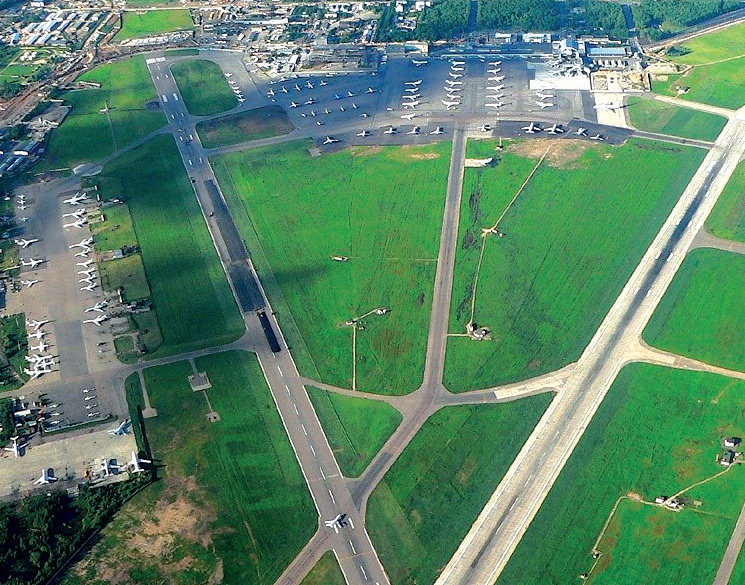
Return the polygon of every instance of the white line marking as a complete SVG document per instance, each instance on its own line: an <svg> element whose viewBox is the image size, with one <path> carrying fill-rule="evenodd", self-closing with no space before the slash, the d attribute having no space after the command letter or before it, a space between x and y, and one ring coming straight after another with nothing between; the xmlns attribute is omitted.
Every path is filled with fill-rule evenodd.
<svg viewBox="0 0 745 585"><path fill-rule="evenodd" d="M331 498L333 503L336 504L335 499L331 490L329 488L328 492Z"/></svg>
<svg viewBox="0 0 745 585"><path fill-rule="evenodd" d="M302 429L305 435L307 436L308 434L306 429L304 425L305 424L301 424Z"/></svg>
<svg viewBox="0 0 745 585"><path fill-rule="evenodd" d="M357 552L352 541L353 540L349 540L350 547L352 551L352 553L356 555L357 553Z"/></svg>
<svg viewBox="0 0 745 585"><path fill-rule="evenodd" d="M320 472L323 479L324 479L325 481L326 477L324 473L322 468L320 466L319 468Z"/></svg>
<svg viewBox="0 0 745 585"><path fill-rule="evenodd" d="M348 520L351 528L354 529L354 525L352 520L351 518L349 519Z"/></svg>
<svg viewBox="0 0 745 585"><path fill-rule="evenodd" d="M509 508L509 511L512 511L514 507L515 507L517 503L517 498L516 501L515 499Z"/></svg>
<svg viewBox="0 0 745 585"><path fill-rule="evenodd" d="M286 390L288 395L291 395L290 390L288 386L289 385L285 385Z"/></svg>
<svg viewBox="0 0 745 585"><path fill-rule="evenodd" d="M310 449L314 456L315 458L316 454L316 453L313 446L311 445L309 445Z"/></svg>
<svg viewBox="0 0 745 585"><path fill-rule="evenodd" d="M362 565L359 566L361 573L365 579L366 580L368 580L368 578L366 573Z"/></svg>
<svg viewBox="0 0 745 585"><path fill-rule="evenodd" d="M299 415L299 412L297 407L295 403L293 403L293 405L296 415Z"/></svg>
<svg viewBox="0 0 745 585"><path fill-rule="evenodd" d="M277 365L277 369L280 375L283 376L282 370L281 369L279 365Z"/></svg>

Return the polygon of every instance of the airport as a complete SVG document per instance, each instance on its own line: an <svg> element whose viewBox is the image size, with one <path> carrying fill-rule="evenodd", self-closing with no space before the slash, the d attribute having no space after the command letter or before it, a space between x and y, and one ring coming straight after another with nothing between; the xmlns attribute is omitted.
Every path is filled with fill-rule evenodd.
<svg viewBox="0 0 745 585"><path fill-rule="evenodd" d="M687 258L706 250L741 256L745 245L710 233L707 220L727 191L745 151L745 110L652 93L635 43L616 45L601 39L558 39L526 35L502 38L499 43L382 53L375 67L299 66L299 60L264 66L239 51L205 48L186 54L157 47L137 56L154 91L144 110L166 120L123 146L114 135L111 151L62 173L40 167L39 180L18 186L6 202L22 222L9 238L19 254L3 309L7 315L23 314L26 340L22 384L7 393L14 432L0 459L0 498L10 501L56 488L114 484L149 470L160 473L172 452L152 449L142 436L161 441L167 431L148 431L174 415L163 390L184 387L183 418L194 415L185 405L200 403L198 434L207 436L234 417L219 394L229 385L217 364L255 354L256 366L244 366L269 388L267 408L275 409L305 491L304 509L317 519L303 545L276 573L274 583L301 584L324 554L331 551L346 584L406 582L380 527L383 494L431 422L458 408L525 408L524 428L511 437L497 480L434 575L437 585L505 582L519 571L525 548L545 516L541 505L554 505L551 492L597 432L594 416L609 421L606 402L636 366L716 376L740 385L745 377L735 358L725 362L657 346L647 334L688 268ZM507 338L508 325L479 318L494 286L491 264L495 246L526 245L516 213L525 213L525 194L540 199L534 185L549 172L583 171L586 159L600 172L626 149L650 150L682 165L661 188L670 204L654 204L633 249L588 320L593 331L578 336L574 355L555 368L535 358L517 374L488 384L488 359L455 368L453 352L488 352ZM422 241L397 243L406 228L382 227L412 193L389 193L395 212L377 202L378 219L349 212L349 243L309 226L314 217L287 220L281 205L295 206L306 215L339 194L332 178L307 171L308 187L327 191L308 203L294 184L281 193L263 175L272 163L249 158L272 152L280 161L309 156L308 169L344 164L356 181L380 152L416 176L429 164L432 186L419 178L420 189L440 190L431 218L421 213ZM356 475L350 475L317 397L319 393L391 407L399 418ZM639 102L723 119L715 139L634 127L629 112ZM212 64L230 108L196 116L178 67L196 61ZM159 210L126 186L126 177L150 147L174 184L150 184L153 193L186 192ZM385 328L405 317L418 342L397 331L421 364L396 374L382 346ZM328 239L324 265L303 273L277 270L278 257L300 254L303 238ZM745 535L737 499L734 518L728 511L727 546L713 562L719 585L726 584ZM406 305L403 292L360 276L371 270L417 273ZM728 469L727 481L738 473L739 455L711 442L721 460L700 472L707 480ZM196 276L165 289L154 269L181 273L198 254L206 259ZM676 505L689 486L673 485L654 512L687 514L693 504ZM320 288L342 271L350 271L348 285L362 300L348 304L337 291ZM581 574L591 579L607 545L605 525ZM5 171L35 167L35 153L16 148ZM649 503L660 494L620 495L606 522L623 506ZM198 305L165 306L167 298L197 302L205 289L214 301L200 318ZM193 249L170 249L158 230L192 241ZM489 189L501 182L509 193L495 215ZM281 245L267 226L274 220L299 243ZM256 133L234 140L226 129L241 120ZM54 133L77 115L74 108L45 130ZM577 151L576 168L550 158ZM179 331L216 319L215 331ZM314 291L341 298L342 312ZM735 422L725 428L729 438L743 432ZM308 331L321 322L327 327L314 338ZM483 228L474 236L468 213ZM292 290L308 286L307 300ZM375 380L385 371L396 383ZM132 293L144 280L145 292Z"/></svg>

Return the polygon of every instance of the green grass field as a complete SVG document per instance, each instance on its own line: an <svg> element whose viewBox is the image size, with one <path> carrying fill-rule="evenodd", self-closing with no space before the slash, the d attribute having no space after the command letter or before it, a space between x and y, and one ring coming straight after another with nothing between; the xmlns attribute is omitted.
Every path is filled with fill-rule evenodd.
<svg viewBox="0 0 745 585"><path fill-rule="evenodd" d="M122 28L115 38L119 41L136 38L183 30L191 30L194 26L188 9L174 9L172 10L158 10L142 12L128 11L122 13Z"/></svg>
<svg viewBox="0 0 745 585"><path fill-rule="evenodd" d="M723 435L743 436L745 424L742 402L745 383L705 373L667 369L640 363L623 368L499 579L500 585L537 585L579 582L578 577L592 566L591 549L619 496L630 495L649 501L660 495L669 496L725 469L716 462ZM689 503L680 513L623 500L599 548L603 554L588 583L614 585L711 583L745 496L742 466L736 466L727 474L684 494Z"/></svg>
<svg viewBox="0 0 745 585"><path fill-rule="evenodd" d="M695 139L714 141L727 122L726 118L705 112L693 110L657 101L635 97L630 97L627 107L631 123L635 128L646 131L661 133Z"/></svg>
<svg viewBox="0 0 745 585"><path fill-rule="evenodd" d="M706 221L706 227L713 235L722 238L745 242L745 162L740 162L736 168L710 215Z"/></svg>
<svg viewBox="0 0 745 585"><path fill-rule="evenodd" d="M123 246L134 246L137 242L128 206L124 204L107 207L103 212L105 218L103 222L94 222L90 224L94 242L95 249L99 252L111 251L119 249Z"/></svg>
<svg viewBox="0 0 745 585"><path fill-rule="evenodd" d="M164 344L148 357L158 357L226 343L239 337L243 331L243 323L172 136L160 136L108 164L95 179L104 198L119 197L127 203L141 250L142 258Z"/></svg>
<svg viewBox="0 0 745 585"><path fill-rule="evenodd" d="M730 585L742 585L745 581L745 553L741 550L738 556L731 578L729 582Z"/></svg>
<svg viewBox="0 0 745 585"><path fill-rule="evenodd" d="M741 327L745 319L745 304L742 299L745 288L745 256L712 249L698 249L689 253L664 296L643 333L644 339L653 346L712 364L745 372L745 330Z"/></svg>
<svg viewBox="0 0 745 585"><path fill-rule="evenodd" d="M420 583L432 583L455 551L499 483L552 398L549 393L509 403L490 405L448 407L435 413L418 432L371 495L366 514L368 531L392 583L412 585Z"/></svg>
<svg viewBox="0 0 745 585"><path fill-rule="evenodd" d="M197 360L198 370L207 372L213 387L207 391L210 403L222 419L214 424L207 421L208 406L203 392L191 392L186 377L193 371L186 361L145 370L145 379L151 402L158 411L158 417L145 421L148 440L159 465L161 480L128 504L104 531L101 541L72 574L91 577L89 583L108 582L110 571L129 576L128 583L273 583L314 532L318 520L310 496L256 358L245 352L226 352Z"/></svg>
<svg viewBox="0 0 745 585"><path fill-rule="evenodd" d="M237 99L228 84L219 65L211 61L203 59L189 59L176 62L170 67L188 111L193 115L204 116L218 114L234 108L238 103Z"/></svg>
<svg viewBox="0 0 745 585"><path fill-rule="evenodd" d="M150 297L150 291L141 256L135 254L124 258L99 263L102 285L107 290L115 292L120 289L125 303Z"/></svg>
<svg viewBox="0 0 745 585"><path fill-rule="evenodd" d="M220 118L198 123L196 128L201 141L205 148L213 148L224 146L286 134L295 128L282 106L273 105L258 108Z"/></svg>
<svg viewBox="0 0 745 585"><path fill-rule="evenodd" d="M423 147L353 148L312 158L307 151L310 143L305 141L223 156L212 161L221 186L267 291L302 373L334 385L352 386L352 329L343 323L383 305L391 310L387 315L366 317L357 337L357 389L400 395L416 388L421 384L430 314L430 307L449 163L449 142ZM332 262L332 255L348 256L348 262Z"/></svg>
<svg viewBox="0 0 745 585"><path fill-rule="evenodd" d="M358 477L401 422L402 416L397 410L383 402L360 398L348 397L308 386L307 391L343 474L347 477Z"/></svg>
<svg viewBox="0 0 745 585"><path fill-rule="evenodd" d="M577 359L606 314L705 154L701 150L632 139L623 148L589 144L579 151L574 143L566 142L564 150L554 142L554 154L545 161L499 225L506 237L491 236L487 242L476 295L475 323L489 327L493 335L490 341L474 341L466 337L451 337L448 341L444 382L451 391L490 387L553 371ZM481 249L481 228L493 225L537 162L547 143L519 142L508 146L498 166L483 170L467 170L464 186L449 332L462 335L469 318L474 279Z"/></svg>
<svg viewBox="0 0 745 585"><path fill-rule="evenodd" d="M691 90L681 98L736 109L745 104L745 48L745 24L739 24L722 30L707 34L685 42L682 46L690 51L686 54L672 57L674 62L695 66L692 70L669 85L668 92L674 95L676 85L690 86Z"/></svg>
<svg viewBox="0 0 745 585"><path fill-rule="evenodd" d="M40 170L74 166L88 162L94 162L113 153L116 148L123 148L166 125L167 121L160 108L158 98L146 67L143 57L138 55L109 64L104 64L84 74L78 79L101 84L101 88L65 92L62 97L73 108L60 127L52 131L45 158L39 166ZM109 109L108 115L100 112L108 105Z"/></svg>
<svg viewBox="0 0 745 585"><path fill-rule="evenodd" d="M321 558L311 571L302 582L301 585L346 585L346 582L333 552L327 551Z"/></svg>

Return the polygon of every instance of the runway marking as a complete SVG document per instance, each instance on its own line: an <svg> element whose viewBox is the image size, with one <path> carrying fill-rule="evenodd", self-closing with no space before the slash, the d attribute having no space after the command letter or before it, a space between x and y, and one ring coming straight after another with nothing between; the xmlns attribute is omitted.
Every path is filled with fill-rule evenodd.
<svg viewBox="0 0 745 585"><path fill-rule="evenodd" d="M311 445L309 445L311 451L314 457L316 456L316 453L314 447Z"/></svg>
<svg viewBox="0 0 745 585"><path fill-rule="evenodd" d="M352 551L352 553L356 555L357 553L357 552L352 541L353 540L349 540L350 547Z"/></svg>
<svg viewBox="0 0 745 585"><path fill-rule="evenodd" d="M330 496L333 503L336 504L336 503L335 499L331 490L329 488L328 492Z"/></svg>
<svg viewBox="0 0 745 585"><path fill-rule="evenodd" d="M283 376L282 370L281 369L279 365L277 365L277 369L280 375Z"/></svg>
<svg viewBox="0 0 745 585"><path fill-rule="evenodd" d="M354 525L352 519L350 518L349 517L348 521L350 525L351 529L354 529Z"/></svg>
<svg viewBox="0 0 745 585"><path fill-rule="evenodd" d="M319 466L319 468L321 475L324 480L326 479L326 477L323 471L322 467Z"/></svg>
<svg viewBox="0 0 745 585"><path fill-rule="evenodd" d="M301 427L303 431L306 436L308 435L307 431L304 425L305 424L301 424Z"/></svg>
<svg viewBox="0 0 745 585"><path fill-rule="evenodd" d="M361 564L359 567L361 573L365 579L366 580L368 580L368 578L363 566Z"/></svg>
<svg viewBox="0 0 745 585"><path fill-rule="evenodd" d="M296 415L299 415L299 412L297 407L295 403L293 403L293 405Z"/></svg>
<svg viewBox="0 0 745 585"><path fill-rule="evenodd" d="M514 507L515 507L517 503L517 499L515 499L512 503L509 508L509 511L512 511Z"/></svg>
<svg viewBox="0 0 745 585"><path fill-rule="evenodd" d="M554 435L552 440L555 440L558 436L560 434L560 430L557 430L555 434Z"/></svg>
<svg viewBox="0 0 745 585"><path fill-rule="evenodd" d="M285 387L288 395L291 395L291 393L288 385L286 384L285 383Z"/></svg>

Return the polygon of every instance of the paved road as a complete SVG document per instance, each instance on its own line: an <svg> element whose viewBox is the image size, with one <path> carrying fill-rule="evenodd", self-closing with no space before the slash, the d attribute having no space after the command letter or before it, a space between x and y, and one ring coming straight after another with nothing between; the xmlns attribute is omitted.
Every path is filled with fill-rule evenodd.
<svg viewBox="0 0 745 585"><path fill-rule="evenodd" d="M147 56L148 66L165 112L177 138L177 143L220 257L244 317L249 334L253 332L254 348L313 499L321 520L330 519L341 513L348 515L346 525L336 531L322 526L318 528L328 532L328 538L348 583L366 583L387 584L388 580L352 499L284 340L279 340L283 351L273 354L262 332L262 327L253 309L265 304L270 312L263 290L245 290L260 284L240 239L236 242L237 231L220 193L216 189L217 183L194 128L195 121L188 113L166 62L157 60L163 55L156 53ZM287 569L276 583L283 584L298 584L310 568L305 564L295 562ZM270 321L276 332L280 331L276 319L270 314Z"/></svg>
<svg viewBox="0 0 745 585"><path fill-rule="evenodd" d="M728 585L737 560L740 553L745 542L745 505L744 505L738 518L729 543L712 585Z"/></svg>
<svg viewBox="0 0 745 585"><path fill-rule="evenodd" d="M706 157L580 359L562 391L558 394L437 582L438 585L487 585L495 581L511 556L621 368L628 362L628 353L635 348L644 327L681 264L696 235L712 208L745 150L745 108L735 118L731 119Z"/></svg>
<svg viewBox="0 0 745 585"><path fill-rule="evenodd" d="M716 17L704 23L685 29L671 38L648 45L644 50L651 51L656 51L671 46L682 43L693 38L724 28L737 24L745 19L745 9L740 9L724 15Z"/></svg>

